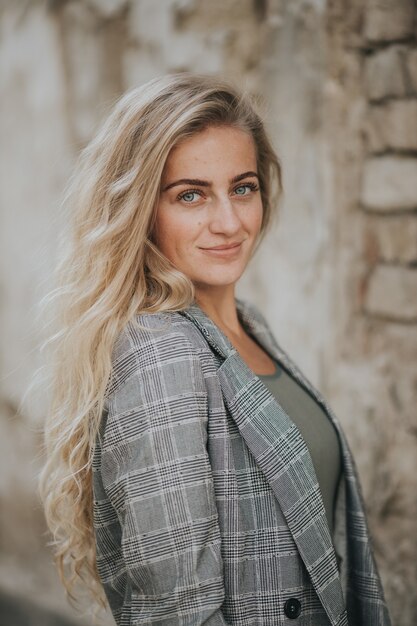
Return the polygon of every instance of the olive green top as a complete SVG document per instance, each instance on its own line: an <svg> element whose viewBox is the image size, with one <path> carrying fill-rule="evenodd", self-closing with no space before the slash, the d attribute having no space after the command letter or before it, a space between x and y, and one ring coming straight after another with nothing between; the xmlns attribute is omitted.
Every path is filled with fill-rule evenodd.
<svg viewBox="0 0 417 626"><path fill-rule="evenodd" d="M338 436L334 426L327 414L313 397L293 377L281 364L276 362L277 367L275 373L268 375L258 375L300 431L309 450L316 473L322 495L331 536L333 537L333 525L334 503L339 479L342 471L341 456L341 450Z"/></svg>

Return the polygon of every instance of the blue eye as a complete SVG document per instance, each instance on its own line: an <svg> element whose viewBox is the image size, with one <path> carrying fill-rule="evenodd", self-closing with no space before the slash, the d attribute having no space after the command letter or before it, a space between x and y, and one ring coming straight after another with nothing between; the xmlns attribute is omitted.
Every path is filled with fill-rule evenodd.
<svg viewBox="0 0 417 626"><path fill-rule="evenodd" d="M195 192L189 192L185 194L181 197L186 201L192 201L195 194Z"/></svg>
<svg viewBox="0 0 417 626"><path fill-rule="evenodd" d="M180 193L177 197L177 201L181 200L188 204L192 204L196 202L199 196L201 198L203 194L200 190L194 189L190 189ZM234 188L234 193L243 197L245 196L249 196L251 191L256 191L260 188L256 184L252 182L247 182L249 183L242 184ZM249 189L248 193L245 192ZM194 197L197 196L197 198Z"/></svg>
<svg viewBox="0 0 417 626"><path fill-rule="evenodd" d="M177 198L179 200L183 200L187 203L191 203L194 201L192 197L196 195L198 196L202 195L196 190L190 190L180 194Z"/></svg>
<svg viewBox="0 0 417 626"><path fill-rule="evenodd" d="M235 188L235 194L243 196L248 195L252 191L256 191L258 188L256 184L254 183L246 183ZM249 189L249 193L240 193L239 190L246 190L244 189Z"/></svg>

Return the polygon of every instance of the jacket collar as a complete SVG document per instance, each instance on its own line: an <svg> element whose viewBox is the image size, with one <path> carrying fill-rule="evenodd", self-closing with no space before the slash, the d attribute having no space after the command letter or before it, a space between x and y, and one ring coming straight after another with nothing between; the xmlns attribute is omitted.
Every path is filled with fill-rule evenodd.
<svg viewBox="0 0 417 626"><path fill-rule="evenodd" d="M338 434L345 444L344 434L334 414L324 398L305 376L284 350L277 342L266 320L257 307L242 299L235 297L237 311L244 327L261 346L268 353L274 358L278 360L288 369L298 382L302 384L324 408L329 414ZM196 303L179 312L186 316L197 326L211 346L224 360L232 356L238 354L236 349L225 334Z"/></svg>
<svg viewBox="0 0 417 626"><path fill-rule="evenodd" d="M223 359L217 371L225 403L256 461L274 491L315 589L327 613L332 626L344 626L348 622L335 551L327 521L324 505L309 450L301 434L284 409L262 381L243 360L226 335L196 303L179 312L195 323L210 345ZM337 419L319 392L315 389L276 341L264 317L257 308L239 298L235 298L237 311L244 327L271 356L281 362L295 378L326 410L338 433L345 464L350 459L348 447Z"/></svg>

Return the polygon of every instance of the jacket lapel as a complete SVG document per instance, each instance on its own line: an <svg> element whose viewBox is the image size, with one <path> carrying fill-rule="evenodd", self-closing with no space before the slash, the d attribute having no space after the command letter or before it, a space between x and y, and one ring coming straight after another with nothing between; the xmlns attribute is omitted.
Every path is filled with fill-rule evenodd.
<svg viewBox="0 0 417 626"><path fill-rule="evenodd" d="M224 401L256 461L274 491L312 583L326 611L332 626L347 626L347 616L335 552L328 525L324 506L317 478L309 451L299 430L260 378L251 370L225 335L198 305L192 305L181 312L197 326L211 346L224 359L217 372L222 389ZM341 441L344 458L348 454L343 434L336 419L321 396L277 343L267 324L252 306L236 298L238 314L245 328L270 355L279 360L328 412Z"/></svg>

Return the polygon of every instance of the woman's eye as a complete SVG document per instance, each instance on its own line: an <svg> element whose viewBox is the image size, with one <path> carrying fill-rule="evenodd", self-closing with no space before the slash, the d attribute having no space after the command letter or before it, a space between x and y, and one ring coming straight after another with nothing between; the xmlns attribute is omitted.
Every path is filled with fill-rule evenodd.
<svg viewBox="0 0 417 626"><path fill-rule="evenodd" d="M202 197L202 193L198 190L189 190L181 193L177 196L177 201L183 201L186 203L191 204L195 203L198 199ZM240 185L233 190L236 195L245 196L250 195L250 192L258 190L258 186L254 183L245 183L247 184Z"/></svg>
<svg viewBox="0 0 417 626"><path fill-rule="evenodd" d="M249 184L240 185L239 187L235 188L235 193L238 195L250 195L248 194L252 191L256 191L257 187L256 185L252 183L247 183ZM249 191L248 193L244 193L247 188Z"/></svg>
<svg viewBox="0 0 417 626"><path fill-rule="evenodd" d="M183 200L187 203L191 203L195 201L194 196L200 196L200 194L196 191L188 191L184 192L178 196L178 199Z"/></svg>

